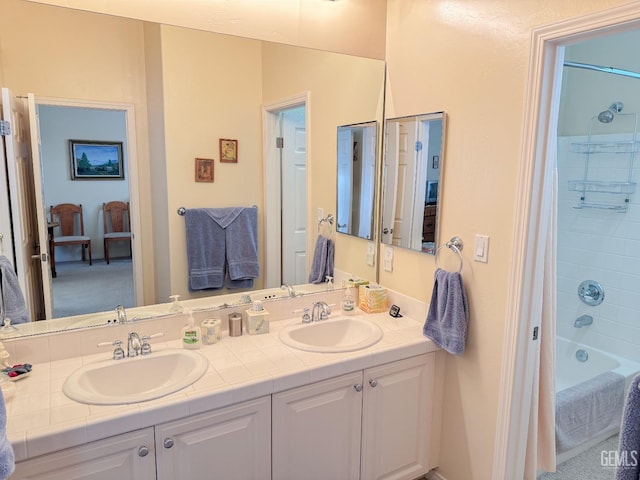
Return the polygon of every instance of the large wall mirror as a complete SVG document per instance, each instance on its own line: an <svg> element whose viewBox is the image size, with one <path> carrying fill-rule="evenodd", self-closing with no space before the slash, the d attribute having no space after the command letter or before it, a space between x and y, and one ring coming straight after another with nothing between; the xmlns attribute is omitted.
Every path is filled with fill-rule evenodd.
<svg viewBox="0 0 640 480"><path fill-rule="evenodd" d="M360 124L341 126L337 128L337 220L336 231L366 239L373 240L373 230L375 195L377 131L377 122L373 121Z"/></svg>
<svg viewBox="0 0 640 480"><path fill-rule="evenodd" d="M438 219L444 146L445 130L445 112L437 112L427 114L387 119L385 123L385 144L383 162L381 239L382 243L429 254L434 254L438 239Z"/></svg>
<svg viewBox="0 0 640 480"><path fill-rule="evenodd" d="M17 95L35 94L37 99L64 99L134 105L136 138L126 138L125 143L137 146L137 199L130 204L139 211L140 225L136 234L144 247L133 263L140 262L144 285L144 303L149 305L168 302L171 294L197 299L228 291L187 292L184 218L175 213L179 207L229 206L229 201L245 206L259 206L259 254L262 260L268 255L264 231L270 221L265 205L263 167L263 107L307 93L314 100L307 113L309 132L297 135L308 138L308 205L298 212L303 226L309 212L321 207L332 214L336 204L336 127L371 119L381 123L384 100L384 61L123 18L17 0L5 0L0 21L0 44L3 50L0 65L0 86L8 87ZM194 158L215 159L215 182L194 182ZM219 163L218 138L238 139L239 155L237 163ZM56 151L42 151L43 161L56 160L65 176L68 171L67 143L56 140ZM85 221L101 222L97 207L90 210L87 201L72 199L84 206ZM274 286L261 277L254 284L256 290ZM315 223L307 221L314 229L308 233L307 245L314 245ZM366 267L366 244L357 256ZM91 182L74 182L78 186L91 187ZM63 200L45 200L45 207ZM94 264L101 261L98 247ZM335 265L349 272L356 269ZM94 311L105 311L101 303ZM112 299L113 307L121 301Z"/></svg>

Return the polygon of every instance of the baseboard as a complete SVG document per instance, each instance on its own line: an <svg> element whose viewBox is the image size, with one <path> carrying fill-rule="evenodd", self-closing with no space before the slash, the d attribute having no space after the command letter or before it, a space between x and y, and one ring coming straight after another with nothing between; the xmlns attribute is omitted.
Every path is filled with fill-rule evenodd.
<svg viewBox="0 0 640 480"><path fill-rule="evenodd" d="M425 477L428 480L447 480L447 479L436 471L434 470L432 470L426 474Z"/></svg>

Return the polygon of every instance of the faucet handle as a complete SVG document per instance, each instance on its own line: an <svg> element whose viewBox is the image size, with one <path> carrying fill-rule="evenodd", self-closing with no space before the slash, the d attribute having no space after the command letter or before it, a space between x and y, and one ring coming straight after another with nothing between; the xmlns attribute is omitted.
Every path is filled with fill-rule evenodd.
<svg viewBox="0 0 640 480"><path fill-rule="evenodd" d="M97 347L110 346L114 346L116 347L113 352L113 360L119 360L125 358L125 353L122 347L122 341L120 340L101 342L97 344Z"/></svg>
<svg viewBox="0 0 640 480"><path fill-rule="evenodd" d="M164 333L160 332L155 334L143 336L141 340L142 340L141 351L141 355L147 355L151 353L152 352L150 343L148 341L152 338L164 337Z"/></svg>

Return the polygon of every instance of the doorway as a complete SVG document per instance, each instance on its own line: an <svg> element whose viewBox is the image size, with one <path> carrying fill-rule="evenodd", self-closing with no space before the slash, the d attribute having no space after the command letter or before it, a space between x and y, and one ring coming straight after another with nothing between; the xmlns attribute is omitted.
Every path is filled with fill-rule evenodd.
<svg viewBox="0 0 640 480"><path fill-rule="evenodd" d="M532 34L531 71L525 117L523 155L524 160L520 178L521 195L518 199L516 226L517 235L512 275L514 288L509 292L508 317L512 319L507 325L503 377L503 387L500 394L499 410L506 413L499 421L494 461L494 478L533 478L524 475L527 450L534 452L539 441L527 443L527 439L536 438L537 431L529 428L531 420L536 418L537 409L532 392L539 365L540 351L540 296L545 285L543 271L547 230L546 226L553 211L550 193L553 189L553 172L557 152L556 129L560 107L560 87L565 49L579 41L585 41L640 29L640 4L631 4L535 29ZM590 116L607 108L608 104L602 107L589 106ZM558 195L566 190L569 186L559 184ZM609 98L615 91L606 92ZM559 322L567 319L558 318Z"/></svg>
<svg viewBox="0 0 640 480"><path fill-rule="evenodd" d="M65 101L37 98L38 125L40 142L40 164L44 209L49 220L50 206L65 203L82 205L85 235L91 237L93 264L81 261L79 252L72 247L57 247L55 254L55 266L51 278L52 318L114 310L119 303L128 308L139 305L142 291L139 262L135 242L116 242L110 249L111 262L106 263L103 241L104 223L102 205L110 201L121 201L129 204L128 222L132 233L136 231L139 219L135 162L135 137L131 137L131 112L129 107L71 101ZM120 176L112 175L106 178L73 178L70 140L85 142L103 142L122 145L122 170Z"/></svg>
<svg viewBox="0 0 640 480"><path fill-rule="evenodd" d="M265 224L266 237L265 246L265 286L271 288L286 284L294 285L308 283L307 236L308 227L307 214L307 148L308 100L306 94L266 106L264 110L265 122L265 218L270 219Z"/></svg>

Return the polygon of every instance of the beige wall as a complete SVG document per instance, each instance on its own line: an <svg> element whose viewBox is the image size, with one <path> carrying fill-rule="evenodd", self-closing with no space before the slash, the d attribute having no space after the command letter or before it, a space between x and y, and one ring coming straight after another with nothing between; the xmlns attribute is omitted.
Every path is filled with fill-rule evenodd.
<svg viewBox="0 0 640 480"><path fill-rule="evenodd" d="M156 0L106 0L98 3L93 0L33 0L42 3L127 17L233 35L380 59L384 58L385 0L357 0L341 1L319 0L209 0L205 2L198 0L167 0L160 2Z"/></svg>
<svg viewBox="0 0 640 480"><path fill-rule="evenodd" d="M531 28L625 3L621 1L586 0L581 2L518 1L508 0L465 2L446 0L389 0L387 26L388 87L386 116L391 117L443 110L448 116L443 172L440 230L442 242L457 234L465 241L463 278L469 298L471 314L467 349L462 357L447 357L440 473L449 480L485 480L491 478L497 412L504 330L506 325L507 291L513 245L515 205L519 172ZM381 283L424 300L429 300L433 283L434 257L396 249L394 273L381 273ZM474 234L490 235L489 264L471 262ZM454 255L442 251L442 264Z"/></svg>

